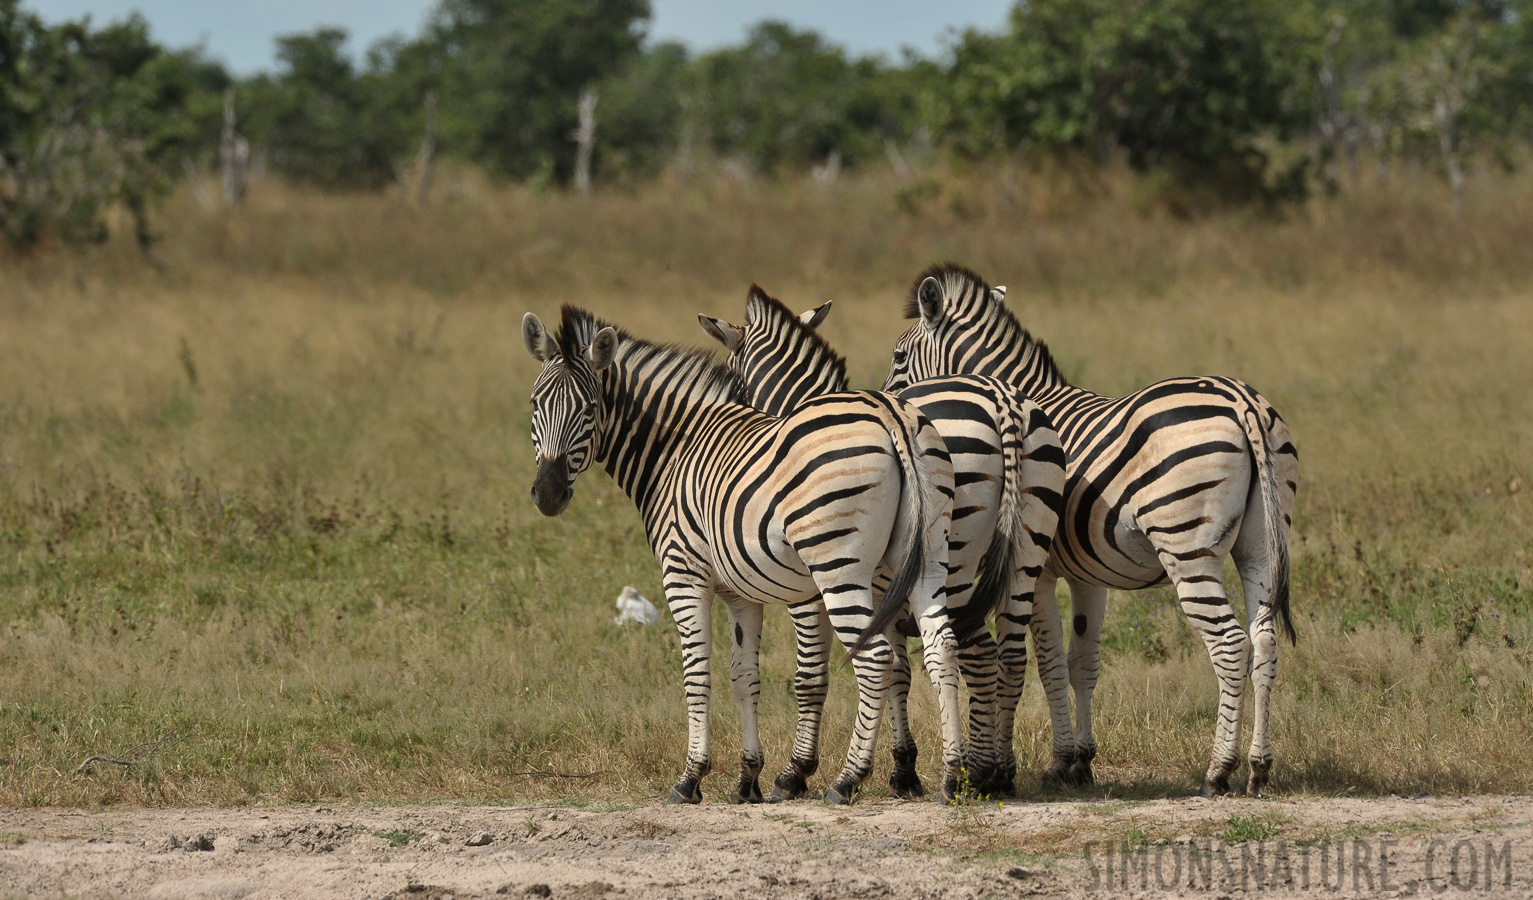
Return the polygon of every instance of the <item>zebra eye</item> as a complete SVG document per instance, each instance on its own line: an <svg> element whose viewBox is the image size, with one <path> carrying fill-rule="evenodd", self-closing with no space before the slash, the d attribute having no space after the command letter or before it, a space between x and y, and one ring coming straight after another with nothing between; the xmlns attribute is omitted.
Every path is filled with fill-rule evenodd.
<svg viewBox="0 0 1533 900"><path fill-rule="evenodd" d="M893 353L893 362L897 365L905 364L904 363L907 357L907 351L903 349L895 349Z"/></svg>

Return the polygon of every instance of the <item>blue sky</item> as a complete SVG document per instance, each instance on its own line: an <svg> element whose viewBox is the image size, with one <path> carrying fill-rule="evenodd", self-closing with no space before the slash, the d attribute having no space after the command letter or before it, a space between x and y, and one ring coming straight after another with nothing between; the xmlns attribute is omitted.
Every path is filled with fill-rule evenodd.
<svg viewBox="0 0 1533 900"><path fill-rule="evenodd" d="M157 39L174 47L203 43L209 52L242 75L273 66L273 37L330 24L345 27L352 36L351 50L357 55L376 39L397 32L416 34L433 4L430 0L193 0L23 0L23 4L50 21L90 14L98 24L121 18L137 9L148 20ZM942 36L954 28L1000 29L1011 0L776 0L652 0L654 13L649 30L651 39L681 41L700 51L740 41L749 25L764 18L777 18L817 30L854 52L899 54L900 48L908 45L929 56L942 51Z"/></svg>

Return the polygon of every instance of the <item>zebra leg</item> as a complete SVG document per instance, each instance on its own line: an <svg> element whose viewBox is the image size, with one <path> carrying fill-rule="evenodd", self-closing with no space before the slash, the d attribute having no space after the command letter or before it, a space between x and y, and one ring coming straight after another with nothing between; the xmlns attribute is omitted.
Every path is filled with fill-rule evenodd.
<svg viewBox="0 0 1533 900"><path fill-rule="evenodd" d="M986 624L981 623L974 633L957 646L957 660L964 684L969 688L969 712L968 749L965 757L967 778L972 789L984 797L1008 788L998 778L999 764L997 735L998 721L997 696L1000 679L997 646ZM956 611L950 606L949 619L956 617Z"/></svg>
<svg viewBox="0 0 1533 900"><path fill-rule="evenodd" d="M1161 560L1176 587L1181 607L1190 624L1202 636L1219 683L1220 697L1213 752L1210 765L1199 791L1205 797L1230 793L1229 778L1239 763L1238 746L1242 702L1252 654L1251 642L1227 600L1222 583L1223 552L1184 561L1167 552L1161 552Z"/></svg>
<svg viewBox="0 0 1533 900"><path fill-rule="evenodd" d="M730 617L732 637L731 686L741 710L742 738L741 773L737 787L729 801L734 804L763 802L758 779L764 763L764 754L761 746L757 714L760 692L759 654L764 608L761 604L733 597L725 600Z"/></svg>
<svg viewBox="0 0 1533 900"><path fill-rule="evenodd" d="M908 723L908 698L911 674L907 643L903 634L891 634L892 663L889 708L890 724L893 740L892 756L894 765L888 782L895 796L906 799L923 796L925 792L916 769L918 749Z"/></svg>
<svg viewBox="0 0 1533 900"><path fill-rule="evenodd" d="M942 751L945 771L942 792L943 802L951 802L957 797L964 760L961 716L959 708L959 673L956 660L958 643L953 635L939 587L933 600L921 601L917 613L917 620L922 632L924 665L937 693L942 723Z"/></svg>
<svg viewBox="0 0 1533 900"><path fill-rule="evenodd" d="M1097 750L1092 731L1092 698L1099 674L1099 648L1107 595L1106 587L1082 584L1068 578L1072 596L1072 633L1068 658L1069 677L1076 703L1075 752L1071 767L1071 782L1082 785L1095 783L1091 765Z"/></svg>
<svg viewBox="0 0 1533 900"><path fill-rule="evenodd" d="M683 680L688 716L688 755L684 774L674 787L666 802L674 804L693 804L701 802L700 780L711 771L709 728L709 704L711 688L711 611L712 591L703 585L677 580L666 584L667 603L678 631L683 654ZM667 562L667 575L676 570Z"/></svg>
<svg viewBox="0 0 1533 900"><path fill-rule="evenodd" d="M1249 634L1253 648L1251 675L1253 686L1253 728L1248 759L1250 767L1246 793L1257 796L1266 787L1273 762L1273 755L1269 727L1270 698L1277 671L1277 642L1273 610L1267 605L1275 578L1274 561L1269 559L1259 528L1243 528L1232 552L1242 582ZM1261 509L1248 510L1243 522L1253 524L1262 522Z"/></svg>
<svg viewBox="0 0 1533 900"><path fill-rule="evenodd" d="M798 712L797 731L788 763L775 780L768 802L778 802L800 798L808 792L807 779L815 773L819 764L819 733L828 686L829 658L831 647L831 629L824 605L817 599L789 607L796 634L797 662L794 683Z"/></svg>
<svg viewBox="0 0 1533 900"><path fill-rule="evenodd" d="M1064 644L1055 588L1056 576L1046 571L1036 579L1030 599L1032 612L1030 626L1040 678L1049 707L1053 735L1052 746L1052 761L1042 778L1044 785L1062 785L1075 783L1075 775L1072 771L1076 748L1069 701L1070 672ZM1089 761L1086 772L1089 777Z"/></svg>
<svg viewBox="0 0 1533 900"><path fill-rule="evenodd" d="M998 762L992 793L1002 796L1013 796L1015 791L1016 759L1013 746L1014 742L1016 711L1024 689L1028 653L1026 642L1026 634L1032 615L1030 593L1024 604L1019 596L1009 598L1006 606L997 612L996 620L1000 681L997 693L997 721L995 730Z"/></svg>
<svg viewBox="0 0 1533 900"><path fill-rule="evenodd" d="M825 795L826 802L839 805L851 803L862 782L872 773L876 736L887 697L893 651L886 635L879 635L869 640L852 662L858 685L858 705L852 738L843 769ZM872 591L851 586L836 588L821 585L825 596L836 598L827 602L827 610L834 630L849 648L869 620L869 611L872 607Z"/></svg>

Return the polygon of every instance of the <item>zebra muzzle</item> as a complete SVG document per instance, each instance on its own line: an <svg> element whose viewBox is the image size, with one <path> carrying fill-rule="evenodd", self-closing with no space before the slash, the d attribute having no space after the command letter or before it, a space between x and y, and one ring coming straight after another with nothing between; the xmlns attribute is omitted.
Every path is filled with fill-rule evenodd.
<svg viewBox="0 0 1533 900"><path fill-rule="evenodd" d="M562 454L556 457L540 457L537 473L530 492L532 498L540 512L547 516L556 516L562 513L571 500L573 493L568 476L569 470L567 456Z"/></svg>

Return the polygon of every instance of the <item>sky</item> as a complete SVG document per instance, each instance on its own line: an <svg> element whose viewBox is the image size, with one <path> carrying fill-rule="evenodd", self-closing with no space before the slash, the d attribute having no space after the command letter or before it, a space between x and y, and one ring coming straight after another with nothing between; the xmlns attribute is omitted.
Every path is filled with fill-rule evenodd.
<svg viewBox="0 0 1533 900"><path fill-rule="evenodd" d="M156 39L175 48L202 43L211 56L223 60L238 76L273 67L275 36L338 24L352 34L350 48L357 57L375 40L394 33L417 34L433 0L128 0L23 0L23 5L51 21L90 15L97 25L117 20L136 10L146 18ZM652 0L654 14L647 31L651 40L678 40L701 52L741 41L749 25L765 18L784 19L799 27L812 28L857 54L885 53L897 60L902 47L911 46L927 57L943 51L942 37L952 29L975 28L997 31L1004 24L1011 0L778 0Z"/></svg>

